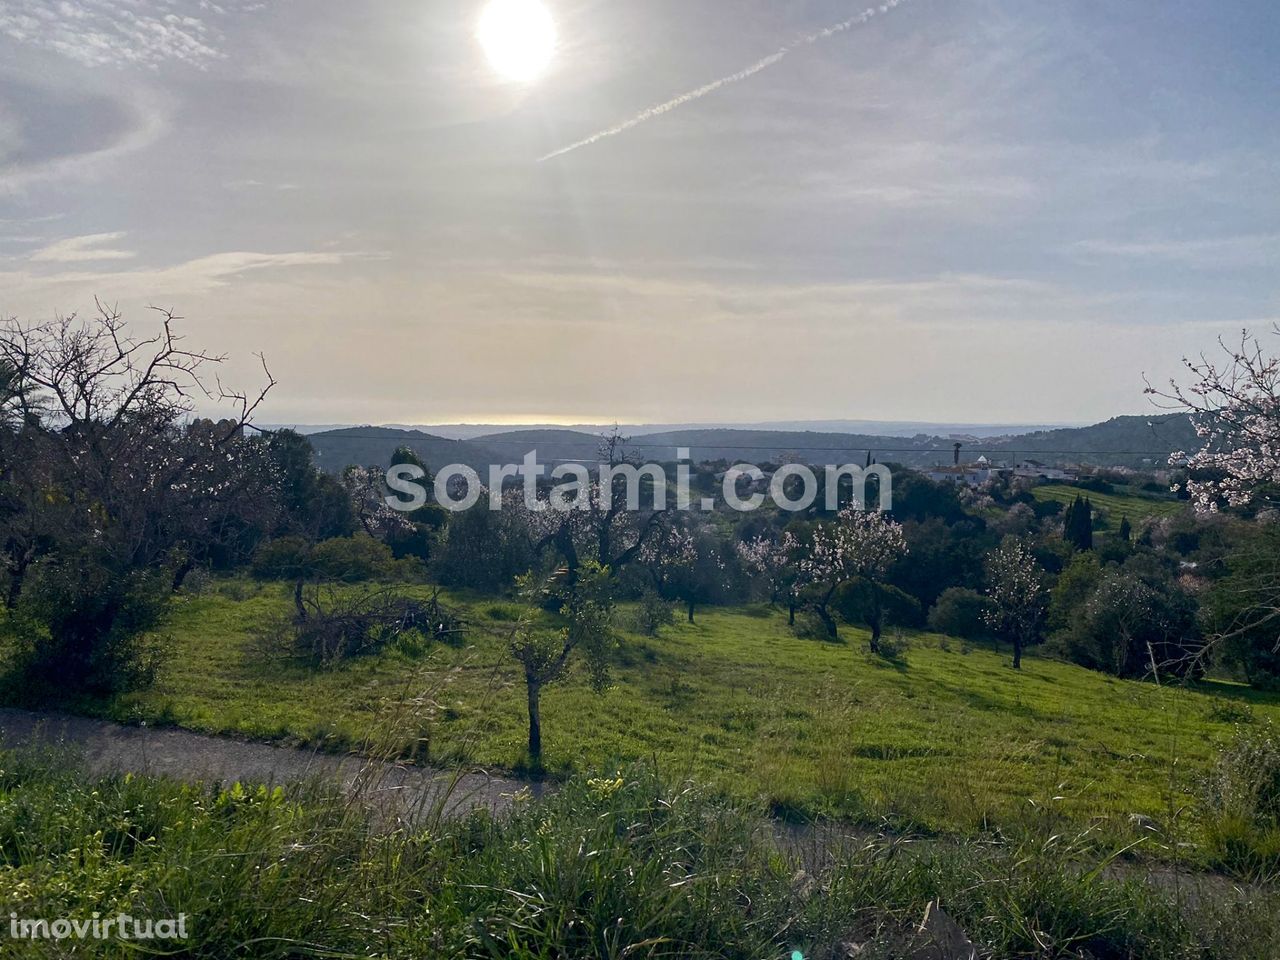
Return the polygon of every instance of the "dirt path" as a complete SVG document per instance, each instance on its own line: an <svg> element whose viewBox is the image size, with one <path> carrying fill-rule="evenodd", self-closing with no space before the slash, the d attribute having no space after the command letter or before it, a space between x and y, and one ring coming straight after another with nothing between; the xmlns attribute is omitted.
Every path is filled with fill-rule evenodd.
<svg viewBox="0 0 1280 960"><path fill-rule="evenodd" d="M356 795L379 813L416 820L439 811L446 817L458 817L478 807L498 814L511 806L511 795L525 788L540 797L546 786L478 773L455 774L441 769L376 763L357 757L338 757L301 749L258 744L176 730L129 726L65 714L0 708L0 743L6 748L37 746L69 748L95 774L137 773L191 782L290 784L315 779L339 784L348 795Z"/></svg>

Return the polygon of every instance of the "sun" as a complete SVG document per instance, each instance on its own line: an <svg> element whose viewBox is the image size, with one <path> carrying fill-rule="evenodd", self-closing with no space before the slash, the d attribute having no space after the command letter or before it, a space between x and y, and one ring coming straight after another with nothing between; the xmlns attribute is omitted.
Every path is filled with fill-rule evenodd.
<svg viewBox="0 0 1280 960"><path fill-rule="evenodd" d="M535 79L545 71L555 51L557 38L555 23L547 7L539 0L490 0L480 16L476 36L494 69L507 80L526 83Z"/></svg>

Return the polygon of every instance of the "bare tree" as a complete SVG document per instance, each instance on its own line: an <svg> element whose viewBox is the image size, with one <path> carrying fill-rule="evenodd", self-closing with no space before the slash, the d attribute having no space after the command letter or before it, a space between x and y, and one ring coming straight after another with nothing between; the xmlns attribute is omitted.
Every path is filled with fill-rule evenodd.
<svg viewBox="0 0 1280 960"><path fill-rule="evenodd" d="M245 502L246 486L270 487L255 445L245 441L244 427L275 382L263 362L265 385L252 395L226 389L215 374L224 357L187 349L174 328L179 318L160 310L159 331L147 338L131 337L120 315L98 303L98 313L85 321L71 316L33 325L10 319L0 322L0 362L10 373L4 441L9 447L4 483L20 495L6 505L3 536L11 602L16 602L31 565L47 560L59 569L50 582L69 595L46 599L44 610L54 646L63 645L71 674L85 669L102 641L118 626L124 601L101 592L162 581L156 575L164 566L181 567L192 546L213 540L229 509ZM231 407L232 415L217 421L192 421L197 402ZM88 596L89 583L100 595Z"/></svg>

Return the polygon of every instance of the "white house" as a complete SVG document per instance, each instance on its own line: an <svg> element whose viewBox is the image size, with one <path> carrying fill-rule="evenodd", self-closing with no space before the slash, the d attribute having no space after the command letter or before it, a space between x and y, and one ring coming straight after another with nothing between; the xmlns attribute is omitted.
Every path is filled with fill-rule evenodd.
<svg viewBox="0 0 1280 960"><path fill-rule="evenodd" d="M1018 462L1013 471L1016 477L1047 480L1072 481L1076 479L1075 475L1062 469L1048 466L1035 460L1028 459Z"/></svg>

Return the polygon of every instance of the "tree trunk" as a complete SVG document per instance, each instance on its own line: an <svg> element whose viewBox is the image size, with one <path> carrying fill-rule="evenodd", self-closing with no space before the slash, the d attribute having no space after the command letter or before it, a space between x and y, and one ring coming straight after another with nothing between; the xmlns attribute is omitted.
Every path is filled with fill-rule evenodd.
<svg viewBox="0 0 1280 960"><path fill-rule="evenodd" d="M871 635L870 640L870 648L872 653L878 655L882 652L880 643L882 635L884 617L883 608L880 600L879 589L875 583L870 585L872 599L871 604L871 613L869 626Z"/></svg>
<svg viewBox="0 0 1280 960"><path fill-rule="evenodd" d="M25 564L21 567L11 568L9 572L9 582L6 594L5 607L10 610L15 608L21 592L25 576Z"/></svg>
<svg viewBox="0 0 1280 960"><path fill-rule="evenodd" d="M540 769L542 765L542 747L540 721L540 688L541 684L527 678L528 728L528 752L531 764L536 769Z"/></svg>
<svg viewBox="0 0 1280 960"><path fill-rule="evenodd" d="M298 579L295 584L293 599L296 614L298 622L304 622L308 619L306 609L303 600L303 591L304 583L302 579Z"/></svg>
<svg viewBox="0 0 1280 960"><path fill-rule="evenodd" d="M788 602L788 626L795 627L796 609L796 605L794 601Z"/></svg>
<svg viewBox="0 0 1280 960"><path fill-rule="evenodd" d="M1021 670L1022 648L1022 643L1021 639L1015 637L1013 641L1013 648L1014 652L1013 659L1013 669Z"/></svg>
<svg viewBox="0 0 1280 960"><path fill-rule="evenodd" d="M183 561L175 570L171 585L171 591L177 593L181 588L186 578L195 566L195 562L193 558L188 555Z"/></svg>
<svg viewBox="0 0 1280 960"><path fill-rule="evenodd" d="M696 621L694 617L695 611L695 601L691 600L686 601L687 607L687 617L688 623L692 624Z"/></svg>
<svg viewBox="0 0 1280 960"><path fill-rule="evenodd" d="M829 638L833 640L838 639L838 629L836 621L829 612L825 603L815 604L814 611L824 626Z"/></svg>

